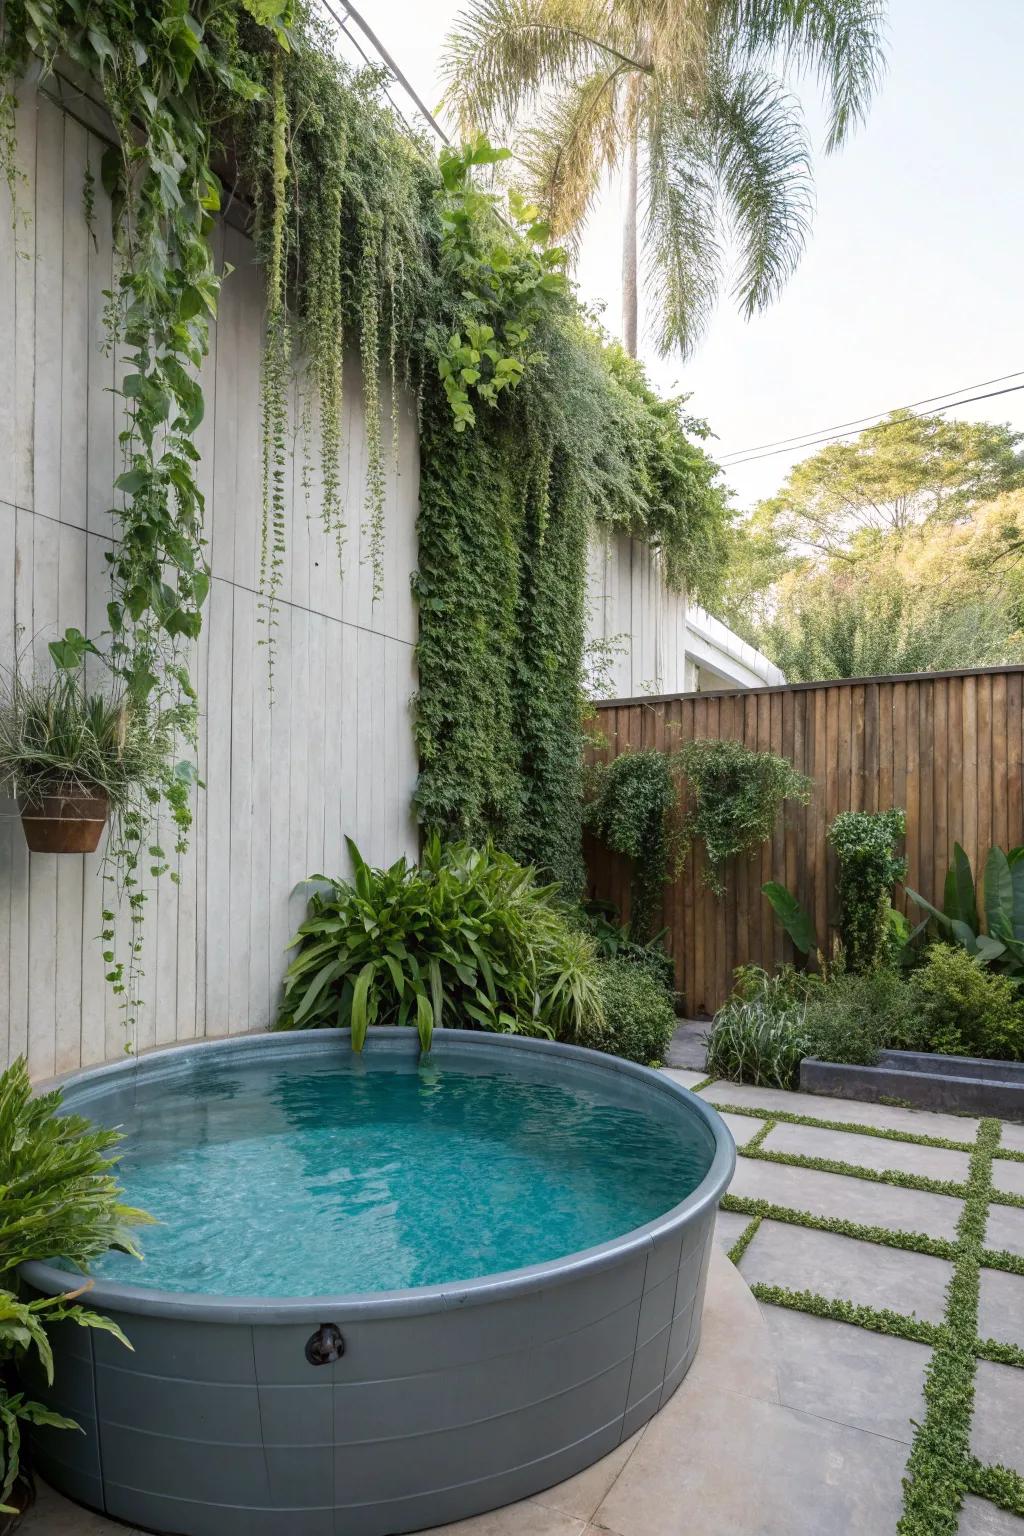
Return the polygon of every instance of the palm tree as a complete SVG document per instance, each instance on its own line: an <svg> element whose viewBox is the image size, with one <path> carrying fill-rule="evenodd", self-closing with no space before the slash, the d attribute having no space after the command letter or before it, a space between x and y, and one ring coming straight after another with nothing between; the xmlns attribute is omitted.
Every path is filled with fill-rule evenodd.
<svg viewBox="0 0 1024 1536"><path fill-rule="evenodd" d="M676 346L685 356L700 336L716 304L727 248L735 249L738 266L732 292L746 318L776 297L803 253L813 201L810 148L799 103L783 83L787 74L816 74L829 110L826 152L835 151L864 117L883 71L884 0L471 0L445 44L445 104L456 112L464 129L516 134L532 196L544 207L554 235L573 242L579 235L608 170L624 169L627 203L623 244L623 332L627 350L636 355L638 225L642 232L647 290L658 317L656 340L663 355Z"/></svg>

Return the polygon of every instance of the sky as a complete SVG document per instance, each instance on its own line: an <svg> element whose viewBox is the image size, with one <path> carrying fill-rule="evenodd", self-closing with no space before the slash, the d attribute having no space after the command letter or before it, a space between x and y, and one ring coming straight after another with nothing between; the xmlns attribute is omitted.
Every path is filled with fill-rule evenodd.
<svg viewBox="0 0 1024 1536"><path fill-rule="evenodd" d="M806 254L779 301L748 323L724 299L706 337L690 360L660 359L642 337L640 350L657 389L691 394L689 409L712 427L711 453L720 458L930 397L980 393L970 386L1021 371L992 390L1024 382L1024 197L1022 193L1024 0L889 0L887 76L867 122L837 155L815 157L817 211ZM462 0L363 0L360 10L430 108L441 99L439 61L445 36ZM611 184L591 220L574 275L587 302L603 302L606 326L620 330L620 186ZM740 509L777 490L803 451L781 453L726 469ZM1024 431L1023 390L949 412L970 419L1005 421ZM798 86L817 145L821 145L823 118L812 83Z"/></svg>

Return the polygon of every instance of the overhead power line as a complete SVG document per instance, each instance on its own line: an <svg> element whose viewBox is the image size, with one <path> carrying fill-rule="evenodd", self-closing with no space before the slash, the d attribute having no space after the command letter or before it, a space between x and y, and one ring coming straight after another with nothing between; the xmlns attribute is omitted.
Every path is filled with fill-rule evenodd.
<svg viewBox="0 0 1024 1536"><path fill-rule="evenodd" d="M765 452L749 453L745 457L732 459L723 466L728 469L784 453L790 453L840 440L844 437L852 435L848 432L836 432L799 444L795 449L792 445L772 448ZM934 406L931 413L915 411L912 415L919 417L925 414L933 414L978 401L988 399L1023 390L1024 384L1017 384L1006 388L964 397ZM901 424L884 420L877 423L879 429ZM1008 375L1004 377L1014 377L1018 375Z"/></svg>
<svg viewBox="0 0 1024 1536"><path fill-rule="evenodd" d="M722 456L723 461L778 447L800 446L801 440L822 434L838 433L842 430L868 424L894 410L911 410L943 400L950 395L959 393L960 389L984 389L990 385L1002 383L1007 380L1024 376L1024 369L1004 375L949 390L935 396L874 412L862 417L829 426L809 430L783 439L773 440L729 452Z"/></svg>

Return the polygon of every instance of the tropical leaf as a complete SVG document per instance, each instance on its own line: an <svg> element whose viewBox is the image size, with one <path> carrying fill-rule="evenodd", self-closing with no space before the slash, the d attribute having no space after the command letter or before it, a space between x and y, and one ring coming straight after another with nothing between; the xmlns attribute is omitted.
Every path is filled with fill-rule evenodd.
<svg viewBox="0 0 1024 1536"><path fill-rule="evenodd" d="M777 882L766 882L761 888L787 933L798 950L805 954L815 951L818 946L812 917L795 896L784 886Z"/></svg>

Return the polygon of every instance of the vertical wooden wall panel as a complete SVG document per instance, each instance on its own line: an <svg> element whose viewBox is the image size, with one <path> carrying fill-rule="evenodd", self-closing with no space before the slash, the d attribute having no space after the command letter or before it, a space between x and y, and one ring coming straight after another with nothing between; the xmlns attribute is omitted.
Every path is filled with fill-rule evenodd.
<svg viewBox="0 0 1024 1536"><path fill-rule="evenodd" d="M305 894L292 888L312 872L347 873L344 834L356 835L365 855L376 863L416 852L419 838L410 806L417 768L409 702L416 689L417 617L408 579L415 566L419 464L414 405L403 395L396 454L384 420L387 483L384 593L374 602L363 521L366 473L365 423L358 361L346 359L343 445L338 459L348 528L342 558L320 527L318 450L314 430L308 500L303 487L301 434L296 431L288 481L286 554L278 619L276 689L272 707L258 593L261 487L258 381L263 322L261 280L248 240L235 228L221 226L214 234L215 259L232 263L203 375L207 411L197 435L213 579L194 668L200 691L199 768L208 789L197 796L191 851L180 862L181 885L147 879L145 971L137 1047L263 1027L273 1018L290 934L304 913ZM123 405L112 391L121 364L104 350L103 293L114 280L110 209L98 172L105 143L43 93L20 91L17 125L18 198L28 218L16 228L0 218L0 648L0 666L21 651L45 664L47 643L70 624L96 637L106 628L107 574ZM105 984L98 937L109 896L100 877L101 857L29 856L12 801L0 803L0 1064L24 1053L36 1078L119 1056L127 1043L120 1007ZM82 191L87 165L96 179L93 230L84 218ZM123 911L116 926L122 951L129 931ZM161 822L159 841L172 847L171 828Z"/></svg>
<svg viewBox="0 0 1024 1536"><path fill-rule="evenodd" d="M1005 847L1024 844L1024 667L955 674L920 674L910 678L857 680L727 693L615 701L597 706L597 724L608 744L597 756L609 758L646 745L670 752L695 736L742 740L749 748L781 753L813 782L809 805L787 805L770 839L747 861L735 861L726 873L727 894L719 900L703 885L703 850L689 849L679 881L666 890L661 918L688 1012L712 1013L730 993L734 966L750 962L770 968L794 955L760 888L770 878L788 885L812 914L819 940L830 944L835 922L836 860L825 839L829 825L842 810L904 808L907 818L908 882L938 904L954 841L962 843L978 872L992 843ZM586 847L592 896L613 902L628 916L629 866L589 838ZM897 900L913 919L917 909L898 891Z"/></svg>

